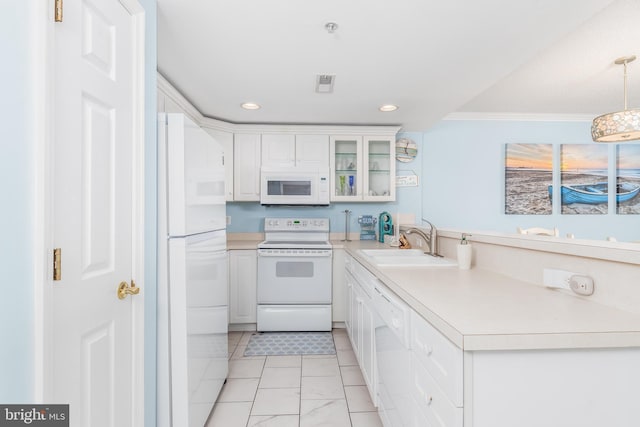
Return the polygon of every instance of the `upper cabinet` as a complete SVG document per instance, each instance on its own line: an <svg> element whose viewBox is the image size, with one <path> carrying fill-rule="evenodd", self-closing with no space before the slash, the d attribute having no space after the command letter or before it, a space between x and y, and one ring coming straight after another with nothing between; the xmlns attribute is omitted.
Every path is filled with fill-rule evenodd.
<svg viewBox="0 0 640 427"><path fill-rule="evenodd" d="M343 201L395 201L395 154L394 136L330 136L330 161L332 184L331 200L336 202Z"/></svg>
<svg viewBox="0 0 640 427"><path fill-rule="evenodd" d="M260 174L261 152L261 135L250 133L234 133L233 156L233 162L234 166L233 175L233 181L234 195L233 200L238 201L260 201Z"/></svg>
<svg viewBox="0 0 640 427"><path fill-rule="evenodd" d="M300 167L329 168L329 135L320 135L306 134L304 135L296 135L295 140L296 165Z"/></svg>
<svg viewBox="0 0 640 427"><path fill-rule="evenodd" d="M367 201L394 201L396 197L395 192L395 179L396 173L395 150L395 138L386 136L366 136L363 140L363 147L364 151L363 158L364 177L363 190L363 199Z"/></svg>
<svg viewBox="0 0 640 427"><path fill-rule="evenodd" d="M262 141L261 145L262 149L262 166L273 167L290 167L325 168L329 166L329 139L328 135L304 135L282 134L262 134Z"/></svg>
<svg viewBox="0 0 640 427"><path fill-rule="evenodd" d="M233 201L234 193L234 184L233 171L234 167L233 160L234 156L233 155L234 150L233 145L234 136L232 132L224 131L222 130L203 127L206 132L214 137L217 141L223 145L224 151L225 182L225 195L227 201Z"/></svg>

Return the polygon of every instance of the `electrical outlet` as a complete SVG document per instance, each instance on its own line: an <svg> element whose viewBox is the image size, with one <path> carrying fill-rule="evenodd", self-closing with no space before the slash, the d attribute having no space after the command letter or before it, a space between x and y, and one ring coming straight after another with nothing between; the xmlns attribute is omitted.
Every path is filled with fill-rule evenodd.
<svg viewBox="0 0 640 427"><path fill-rule="evenodd" d="M571 276L569 282L571 290L580 295L586 295L584 296L592 295L594 291L594 283L593 279L589 276L576 274L576 275Z"/></svg>
<svg viewBox="0 0 640 427"><path fill-rule="evenodd" d="M557 288L570 290L577 294L587 296L593 294L594 290L594 284L593 279L589 276L562 270L550 269L543 269L543 282L545 286L552 288Z"/></svg>
<svg viewBox="0 0 640 427"><path fill-rule="evenodd" d="M226 216L226 225L230 225L231 223L231 216Z"/></svg>

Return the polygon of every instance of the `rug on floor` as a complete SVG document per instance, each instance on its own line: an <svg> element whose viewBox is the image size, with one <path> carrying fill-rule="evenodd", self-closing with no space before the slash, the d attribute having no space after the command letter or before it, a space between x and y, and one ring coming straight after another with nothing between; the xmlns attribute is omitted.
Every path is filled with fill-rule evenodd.
<svg viewBox="0 0 640 427"><path fill-rule="evenodd" d="M256 332L251 336L243 356L282 355L309 355L336 354L333 338L331 332Z"/></svg>

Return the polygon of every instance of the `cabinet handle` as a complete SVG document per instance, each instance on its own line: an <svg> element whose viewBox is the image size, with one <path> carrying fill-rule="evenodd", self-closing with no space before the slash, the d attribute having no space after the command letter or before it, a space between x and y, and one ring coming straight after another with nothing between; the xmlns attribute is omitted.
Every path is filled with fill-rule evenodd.
<svg viewBox="0 0 640 427"><path fill-rule="evenodd" d="M426 403L427 405L431 405L432 401L433 401L433 397L431 396L426 396Z"/></svg>

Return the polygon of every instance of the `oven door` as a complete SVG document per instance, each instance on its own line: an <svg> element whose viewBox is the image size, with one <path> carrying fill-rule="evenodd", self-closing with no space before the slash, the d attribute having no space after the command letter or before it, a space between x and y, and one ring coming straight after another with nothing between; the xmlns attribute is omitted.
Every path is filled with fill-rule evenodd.
<svg viewBox="0 0 640 427"><path fill-rule="evenodd" d="M332 251L328 249L258 249L258 273L257 300L258 304L331 304L332 277Z"/></svg>

